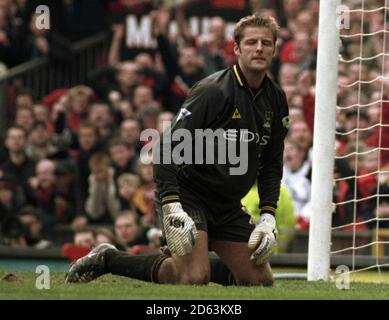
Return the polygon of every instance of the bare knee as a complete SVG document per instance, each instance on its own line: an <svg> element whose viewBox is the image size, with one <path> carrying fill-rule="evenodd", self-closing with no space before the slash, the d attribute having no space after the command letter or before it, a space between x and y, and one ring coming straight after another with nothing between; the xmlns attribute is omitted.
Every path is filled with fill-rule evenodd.
<svg viewBox="0 0 389 320"><path fill-rule="evenodd" d="M178 271L176 265L176 264L172 258L167 258L162 264L158 272L158 281L159 283L168 284L175 284L179 282Z"/></svg>
<svg viewBox="0 0 389 320"><path fill-rule="evenodd" d="M239 275L235 277L235 279L238 285L247 286L260 286L269 287L273 286L274 282L273 274L272 273L270 269L271 268L259 268L261 269L256 269L252 272Z"/></svg>
<svg viewBox="0 0 389 320"><path fill-rule="evenodd" d="M210 279L209 271L207 270L187 270L181 274L180 279L180 284L199 285L205 285L209 283Z"/></svg>

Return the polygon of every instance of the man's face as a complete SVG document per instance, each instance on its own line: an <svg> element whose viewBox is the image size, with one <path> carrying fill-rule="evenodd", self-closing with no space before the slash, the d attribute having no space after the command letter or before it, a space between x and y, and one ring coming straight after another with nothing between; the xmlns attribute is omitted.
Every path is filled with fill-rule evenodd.
<svg viewBox="0 0 389 320"><path fill-rule="evenodd" d="M75 235L74 242L75 245L83 247L91 247L95 244L95 240L92 232L80 232Z"/></svg>
<svg viewBox="0 0 389 320"><path fill-rule="evenodd" d="M224 41L225 37L225 25L224 21L220 18L215 18L211 20L211 21L209 29L209 33L212 35L214 40Z"/></svg>
<svg viewBox="0 0 389 320"><path fill-rule="evenodd" d="M134 151L130 149L123 145L115 145L110 148L110 154L111 158L115 164L122 168L124 168L131 157L134 153Z"/></svg>
<svg viewBox="0 0 389 320"><path fill-rule="evenodd" d="M291 137L296 140L298 141L306 147L310 147L312 140L312 135L308 126L305 122L300 121L293 124L291 128Z"/></svg>
<svg viewBox="0 0 389 320"><path fill-rule="evenodd" d="M133 103L136 108L139 109L146 106L151 103L152 103L153 99L153 94L150 87L145 86L139 86L134 90L134 94Z"/></svg>
<svg viewBox="0 0 389 320"><path fill-rule="evenodd" d="M55 176L54 171L55 173L55 167L54 163L47 161L42 161L42 162L38 164L36 170L36 174L38 181L39 187L40 185L43 189L47 189L55 185Z"/></svg>
<svg viewBox="0 0 389 320"><path fill-rule="evenodd" d="M16 103L17 108L31 108L33 104L33 101L31 96L27 94L21 94L23 95L18 95L16 98L16 100L15 105Z"/></svg>
<svg viewBox="0 0 389 320"><path fill-rule="evenodd" d="M94 105L89 115L89 120L93 123L98 127L101 128L105 128L111 124L112 120L112 118L110 114L108 106L103 104L97 104L99 105Z"/></svg>
<svg viewBox="0 0 389 320"><path fill-rule="evenodd" d="M26 131L30 131L33 125L34 119L33 114L31 111L31 109L19 109L17 112L15 122L18 126L20 126L26 130Z"/></svg>
<svg viewBox="0 0 389 320"><path fill-rule="evenodd" d="M135 120L127 120L129 121L124 121L121 126L120 132L120 136L128 141L132 143L134 143L138 141L140 136L140 127L139 123Z"/></svg>
<svg viewBox="0 0 389 320"><path fill-rule="evenodd" d="M118 218L115 224L115 230L118 240L123 243L127 243L132 241L136 238L138 231L139 227L136 221L134 216L126 216L128 215Z"/></svg>
<svg viewBox="0 0 389 320"><path fill-rule="evenodd" d="M243 32L243 36L239 44L235 44L234 51L238 58L241 68L252 71L262 72L266 71L269 66L270 65L275 52L275 44L273 38L273 34L270 29L263 27L246 27Z"/></svg>
<svg viewBox="0 0 389 320"><path fill-rule="evenodd" d="M84 128L80 128L78 135L79 143L81 148L86 151L91 150L96 143L97 141L97 137L94 129L93 128L89 128L85 127Z"/></svg>
<svg viewBox="0 0 389 320"><path fill-rule="evenodd" d="M299 169L303 163L305 153L294 145L286 141L285 145L284 156L284 165L290 169L290 170L294 171Z"/></svg>
<svg viewBox="0 0 389 320"><path fill-rule="evenodd" d="M134 85L140 81L139 76L138 69L137 65L133 63L128 62L126 63L122 63L119 68L117 76L117 79L121 86L128 87L130 87Z"/></svg>
<svg viewBox="0 0 389 320"><path fill-rule="evenodd" d="M18 129L10 129L7 136L6 141L6 146L10 152L18 153L23 151L26 143L26 139L25 134L22 130Z"/></svg>
<svg viewBox="0 0 389 320"><path fill-rule="evenodd" d="M33 108L33 110L34 116L37 121L48 122L49 118L49 116L48 111L46 107L42 105L35 105Z"/></svg>
<svg viewBox="0 0 389 320"><path fill-rule="evenodd" d="M179 60L178 62L184 73L189 75L197 72L200 66L200 59L197 52L195 48L191 47L185 47L180 50Z"/></svg>
<svg viewBox="0 0 389 320"><path fill-rule="evenodd" d="M71 106L72 111L77 114L82 114L88 111L88 96L84 94L77 94L79 95L75 95L72 99Z"/></svg>
<svg viewBox="0 0 389 320"><path fill-rule="evenodd" d="M42 126L38 126L32 130L29 136L29 139L31 143L37 146L45 146L49 140L49 135L46 129Z"/></svg>

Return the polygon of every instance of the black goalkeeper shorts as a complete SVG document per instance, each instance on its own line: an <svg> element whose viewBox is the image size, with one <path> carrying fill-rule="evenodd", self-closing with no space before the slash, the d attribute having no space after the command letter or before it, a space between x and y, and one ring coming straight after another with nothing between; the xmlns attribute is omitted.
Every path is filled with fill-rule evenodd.
<svg viewBox="0 0 389 320"><path fill-rule="evenodd" d="M201 230L207 232L210 241L215 240L238 242L248 242L250 236L255 226L250 223L250 216L241 208L232 214L231 213L223 214L223 212L213 213L206 209L206 205L203 200L187 192L180 192L180 201L182 204L184 211L192 218L195 223L197 230ZM156 206L159 216L162 222L162 212L160 200L157 200Z"/></svg>

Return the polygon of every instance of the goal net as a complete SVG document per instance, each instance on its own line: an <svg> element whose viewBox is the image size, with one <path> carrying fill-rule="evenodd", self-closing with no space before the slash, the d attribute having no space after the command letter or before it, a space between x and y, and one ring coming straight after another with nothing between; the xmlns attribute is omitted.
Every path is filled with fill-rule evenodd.
<svg viewBox="0 0 389 320"><path fill-rule="evenodd" d="M338 89L336 113L335 141L336 145L334 171L334 185L331 252L332 258L341 257L338 261L348 265L351 273L377 270L375 279L382 280L382 270L389 267L389 33L389 0L342 0L341 7L342 22L339 26L341 43L338 65Z"/></svg>

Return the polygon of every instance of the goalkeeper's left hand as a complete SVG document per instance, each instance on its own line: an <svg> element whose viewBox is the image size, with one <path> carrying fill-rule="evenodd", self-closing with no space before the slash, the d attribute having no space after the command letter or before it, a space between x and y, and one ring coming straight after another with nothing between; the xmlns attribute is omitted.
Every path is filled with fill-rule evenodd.
<svg viewBox="0 0 389 320"><path fill-rule="evenodd" d="M251 234L248 244L248 246L251 250L255 250L251 256L251 260L253 260L257 266L266 263L270 258L274 252L277 244L277 233L275 217L273 215L266 213L261 215L260 219L255 228Z"/></svg>

